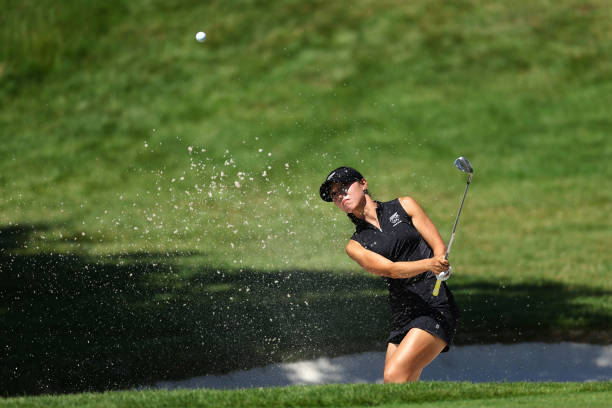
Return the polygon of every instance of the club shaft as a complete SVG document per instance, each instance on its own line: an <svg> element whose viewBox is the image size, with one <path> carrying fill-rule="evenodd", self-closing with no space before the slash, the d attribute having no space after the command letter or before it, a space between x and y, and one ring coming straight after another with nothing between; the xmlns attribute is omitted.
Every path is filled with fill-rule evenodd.
<svg viewBox="0 0 612 408"><path fill-rule="evenodd" d="M448 246L447 247L445 255L445 256L447 260L451 249L459 219L464 203L469 186L471 182L472 176L470 173L467 183L457 215L455 221L452 231Z"/></svg>

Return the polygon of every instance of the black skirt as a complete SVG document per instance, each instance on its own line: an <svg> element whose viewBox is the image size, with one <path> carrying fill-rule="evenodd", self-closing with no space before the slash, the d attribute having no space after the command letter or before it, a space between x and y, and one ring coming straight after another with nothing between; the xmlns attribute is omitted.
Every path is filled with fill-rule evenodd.
<svg viewBox="0 0 612 408"><path fill-rule="evenodd" d="M451 308L431 308L401 326L393 327L388 339L388 343L399 344L411 328L418 328L424 330L442 339L447 345L441 352L447 352L452 344L456 332L457 322L457 317Z"/></svg>

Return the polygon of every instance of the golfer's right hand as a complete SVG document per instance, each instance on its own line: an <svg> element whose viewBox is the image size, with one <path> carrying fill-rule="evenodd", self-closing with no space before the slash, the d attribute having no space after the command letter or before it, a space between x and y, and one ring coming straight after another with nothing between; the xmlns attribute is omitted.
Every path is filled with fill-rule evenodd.
<svg viewBox="0 0 612 408"><path fill-rule="evenodd" d="M443 254L435 257L429 258L430 263L430 267L429 269L436 275L440 274L442 272L447 270L450 266L449 262L448 261Z"/></svg>

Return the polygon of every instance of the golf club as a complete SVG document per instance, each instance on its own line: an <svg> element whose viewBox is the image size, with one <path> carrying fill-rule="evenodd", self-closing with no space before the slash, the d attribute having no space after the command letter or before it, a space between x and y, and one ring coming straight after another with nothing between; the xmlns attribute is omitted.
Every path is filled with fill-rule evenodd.
<svg viewBox="0 0 612 408"><path fill-rule="evenodd" d="M463 196L453 227L449 243L446 250L445 257L447 260L451 249L455 234L459 219L464 203L468 189L472 179L474 170L469 161L465 157L461 156L455 160L454 165L461 171L469 174L466 187ZM437 275L436 283L433 292L433 296L438 296L441 282L447 280L450 276L452 267L449 267L449 269Z"/></svg>

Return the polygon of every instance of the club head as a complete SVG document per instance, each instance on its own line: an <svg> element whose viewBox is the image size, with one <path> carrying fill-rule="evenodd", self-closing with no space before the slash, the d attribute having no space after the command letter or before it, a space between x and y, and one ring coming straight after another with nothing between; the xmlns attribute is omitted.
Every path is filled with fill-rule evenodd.
<svg viewBox="0 0 612 408"><path fill-rule="evenodd" d="M470 163L465 157L461 156L455 160L454 165L460 170L471 175L472 175L474 171Z"/></svg>

